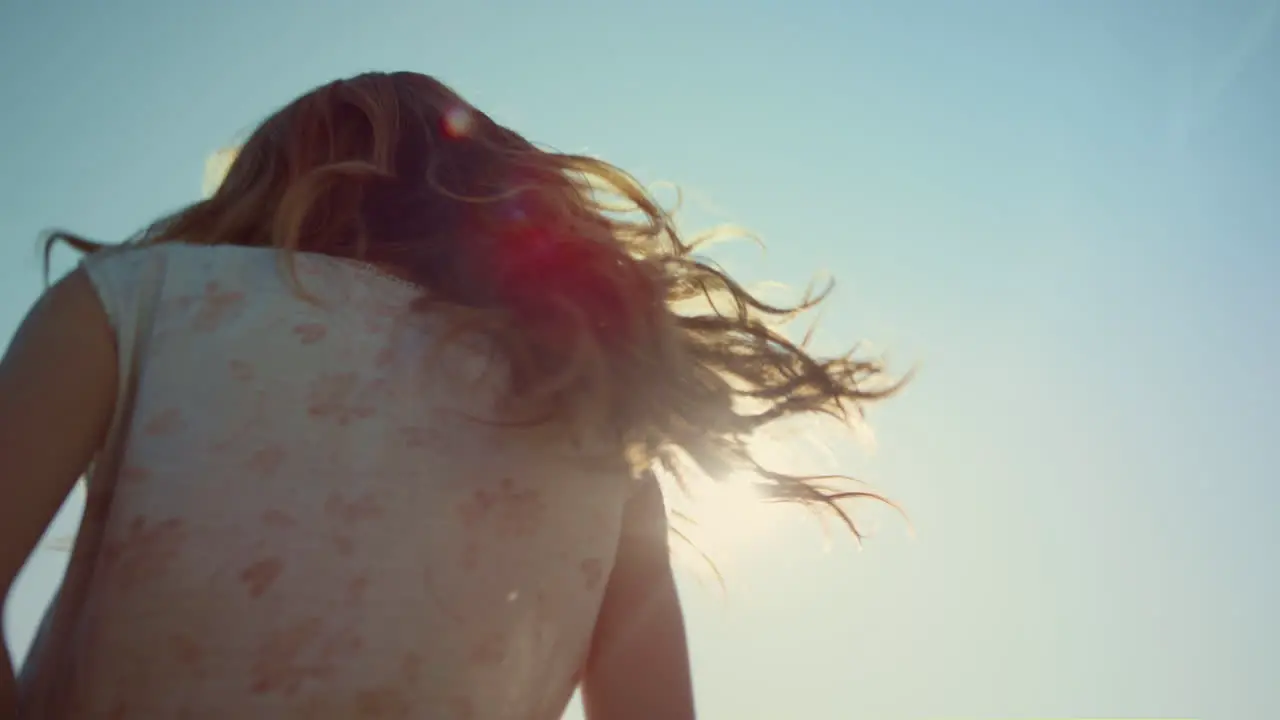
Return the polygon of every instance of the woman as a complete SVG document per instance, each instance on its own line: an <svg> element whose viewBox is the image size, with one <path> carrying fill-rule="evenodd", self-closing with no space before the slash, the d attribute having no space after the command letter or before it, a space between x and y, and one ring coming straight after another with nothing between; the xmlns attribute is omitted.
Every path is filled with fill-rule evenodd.
<svg viewBox="0 0 1280 720"><path fill-rule="evenodd" d="M544 151L488 118L435 79L414 73L373 73L324 85L265 120L246 142L213 195L155 223L127 244L109 248L63 232L52 235L88 256L37 302L0 365L0 575L6 590L78 477L89 472L89 499L68 574L20 678L0 673L0 712L23 718L556 718L579 683L591 720L691 718L694 713L682 619L668 558L668 525L657 473L691 481L753 468L770 497L831 508L849 493L755 467L746 446L754 431L771 422L809 412L845 416L895 389L873 361L812 357L770 325L817 303L786 309L763 304L720 271L696 260L669 217L629 175L599 160ZM698 312L685 306L703 297L718 299Z"/></svg>

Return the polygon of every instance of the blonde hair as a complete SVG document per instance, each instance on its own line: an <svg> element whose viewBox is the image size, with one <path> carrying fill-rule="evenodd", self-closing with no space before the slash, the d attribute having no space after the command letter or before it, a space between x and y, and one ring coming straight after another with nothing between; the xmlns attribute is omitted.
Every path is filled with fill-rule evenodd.
<svg viewBox="0 0 1280 720"><path fill-rule="evenodd" d="M445 84L425 75L403 72L366 74L318 87L263 121L234 156L224 178L208 197L155 222L128 242L139 245L169 242L261 246L320 253L390 266L425 289L424 305L458 310L469 330L482 333L498 347L510 368L509 407L530 411L541 421L605 428L640 475L664 469L683 482L695 475L721 480L747 469L766 498L833 510L856 536L859 530L838 501L878 494L842 488L841 478L791 475L762 467L751 454L750 439L760 428L785 418L817 413L848 421L861 419L864 404L893 394L903 381L888 379L880 361L852 356L816 357L782 334L779 324L820 304L826 291L789 306L765 303L721 270L693 255L701 238L685 241L669 213L632 176L600 159L540 149L468 104ZM88 253L103 246L70 233L54 232L45 249L60 241Z"/></svg>

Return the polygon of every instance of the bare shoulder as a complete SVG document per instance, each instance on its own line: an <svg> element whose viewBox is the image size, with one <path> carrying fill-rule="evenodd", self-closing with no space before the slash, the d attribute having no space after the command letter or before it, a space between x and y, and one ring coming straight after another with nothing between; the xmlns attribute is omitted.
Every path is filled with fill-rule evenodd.
<svg viewBox="0 0 1280 720"><path fill-rule="evenodd" d="M94 378L114 378L117 370L114 333L92 281L83 270L75 270L46 290L35 303L13 337L0 365L0 381L15 390L22 388L12 386L16 381L58 376L74 382L73 377L82 372ZM0 393L1 402L11 401L10 393Z"/></svg>
<svg viewBox="0 0 1280 720"><path fill-rule="evenodd" d="M65 497L100 448L114 413L118 373L114 334L91 280L79 269L49 288L34 304L0 360L0 536L0 581L6 588Z"/></svg>

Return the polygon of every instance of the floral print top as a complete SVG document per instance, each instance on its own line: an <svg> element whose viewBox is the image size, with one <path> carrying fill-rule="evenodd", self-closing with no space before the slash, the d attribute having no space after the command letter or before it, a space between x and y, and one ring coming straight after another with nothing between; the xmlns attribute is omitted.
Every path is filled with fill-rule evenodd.
<svg viewBox="0 0 1280 720"><path fill-rule="evenodd" d="M356 263L305 253L295 257L299 293L273 249L171 244L101 252L83 263L117 332L122 391L110 442L89 481L90 499L67 577L21 679L34 715L44 718L297 718L481 720L559 718L586 657L617 543L628 482L621 466L593 461L535 428L516 430L484 422L500 383L488 356L462 343L442 343L439 319L415 306L420 289Z"/></svg>

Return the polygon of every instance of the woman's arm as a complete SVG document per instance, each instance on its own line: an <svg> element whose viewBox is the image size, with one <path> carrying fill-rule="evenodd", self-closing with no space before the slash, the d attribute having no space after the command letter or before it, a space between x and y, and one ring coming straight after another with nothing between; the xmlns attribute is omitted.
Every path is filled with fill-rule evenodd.
<svg viewBox="0 0 1280 720"><path fill-rule="evenodd" d="M683 617L669 559L668 525L662 495L656 482L650 482L628 503L618 554L598 621L581 691L588 720L692 720L694 716L693 694Z"/></svg>
<svg viewBox="0 0 1280 720"><path fill-rule="evenodd" d="M0 588L6 601L15 578L71 489L101 446L110 424L116 398L117 366L113 332L92 285L82 271L76 271L48 290L33 308L14 337L0 364ZM7 649L0 670L0 719L16 717L16 687Z"/></svg>

